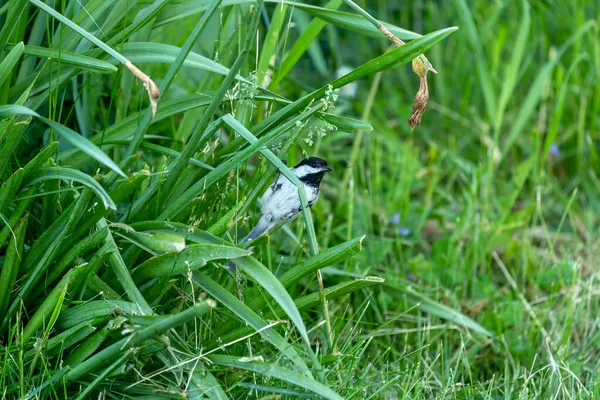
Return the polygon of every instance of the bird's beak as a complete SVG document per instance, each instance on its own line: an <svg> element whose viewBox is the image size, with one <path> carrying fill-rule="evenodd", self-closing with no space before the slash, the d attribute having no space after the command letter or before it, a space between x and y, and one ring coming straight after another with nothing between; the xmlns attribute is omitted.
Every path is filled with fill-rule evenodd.
<svg viewBox="0 0 600 400"><path fill-rule="evenodd" d="M323 170L323 172L330 172L333 170L329 167L324 167Z"/></svg>

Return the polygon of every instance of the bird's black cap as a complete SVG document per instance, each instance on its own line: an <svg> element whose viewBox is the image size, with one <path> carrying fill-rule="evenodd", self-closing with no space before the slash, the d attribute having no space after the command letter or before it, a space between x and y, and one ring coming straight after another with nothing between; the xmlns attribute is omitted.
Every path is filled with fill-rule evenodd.
<svg viewBox="0 0 600 400"><path fill-rule="evenodd" d="M327 162L323 159L316 157L310 157L303 160L294 167L297 168L304 165L317 169L322 169L324 173L325 172L328 172L332 170L329 166L328 168Z"/></svg>

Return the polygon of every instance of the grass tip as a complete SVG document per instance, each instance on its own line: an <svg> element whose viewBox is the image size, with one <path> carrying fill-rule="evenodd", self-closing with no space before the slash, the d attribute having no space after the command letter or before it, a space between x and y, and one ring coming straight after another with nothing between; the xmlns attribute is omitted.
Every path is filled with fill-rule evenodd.
<svg viewBox="0 0 600 400"><path fill-rule="evenodd" d="M367 235L362 235L360 239L359 240L359 250L361 250L362 252L363 242Z"/></svg>
<svg viewBox="0 0 600 400"><path fill-rule="evenodd" d="M208 299L207 298L206 303L209 307L214 308L216 307L216 301L212 299Z"/></svg>
<svg viewBox="0 0 600 400"><path fill-rule="evenodd" d="M374 276L367 276L359 280L371 282L384 283L385 281L385 279L380 277Z"/></svg>

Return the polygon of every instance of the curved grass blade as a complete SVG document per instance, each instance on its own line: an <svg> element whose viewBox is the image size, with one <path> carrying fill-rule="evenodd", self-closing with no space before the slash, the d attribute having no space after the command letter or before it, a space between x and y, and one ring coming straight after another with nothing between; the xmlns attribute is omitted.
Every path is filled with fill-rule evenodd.
<svg viewBox="0 0 600 400"><path fill-rule="evenodd" d="M324 292L327 299L329 301L365 288L385 282L383 278L368 276L370 277L361 278L339 284L331 287L325 288ZM252 328L248 327L239 328L234 330L232 324L228 324L223 328L217 331L216 334L223 342L231 342L252 333ZM296 307L300 310L316 306L322 302L321 297L321 291L319 290L295 300ZM282 311L279 309L265 313L266 318L274 318L272 316ZM210 350L219 346L213 343L209 343L206 348Z"/></svg>
<svg viewBox="0 0 600 400"><path fill-rule="evenodd" d="M365 236L362 236L332 247L323 251L318 254L311 257L287 271L278 278L283 287L287 288L296 282L300 279L313 273L317 270L336 264L343 262L361 251L362 246L362 242ZM252 292L252 304L258 309L262 309L266 301L264 297L255 292ZM217 332L217 334L225 333L233 329L233 323L228 322L221 328Z"/></svg>
<svg viewBox="0 0 600 400"><path fill-rule="evenodd" d="M351 118L345 117L340 116L327 113L320 113L319 118L333 125L339 129L346 132L352 132L355 130L372 131L373 127L369 124L363 121Z"/></svg>
<svg viewBox="0 0 600 400"><path fill-rule="evenodd" d="M74 275L77 271L72 268L54 288L35 313L23 330L22 340L25 342L46 325L45 331L49 332L54 325L58 316L58 311L62 306L70 284Z"/></svg>
<svg viewBox="0 0 600 400"><path fill-rule="evenodd" d="M120 356L123 352L129 352L133 353L134 348L142 345L147 341L158 335L162 334L171 329L193 319L201 316L216 306L214 300L207 300L180 313L166 317L157 322L155 325L141 330L135 333L130 336L120 340L96 354L72 369L66 376L67 381L75 381L89 374L93 374L97 369L111 362Z"/></svg>
<svg viewBox="0 0 600 400"><path fill-rule="evenodd" d="M375 26L360 15L344 12L306 4L301 4L294 2L294 6L309 13L314 16L346 30L357 33L376 38L382 38L382 33ZM404 40L410 40L417 39L423 35L380 21L378 21L397 37ZM269 1L278 1L276 0L266 0ZM286 1L288 4L292 1Z"/></svg>
<svg viewBox="0 0 600 400"><path fill-rule="evenodd" d="M0 275L0 315L5 315L19 270L20 265L23 257L23 243L28 221L28 213L17 224L14 229L14 237L9 242L4 261Z"/></svg>
<svg viewBox="0 0 600 400"><path fill-rule="evenodd" d="M339 284L325 289L325 293L327 300L332 300L340 297L360 290L374 285L384 283L385 279L368 275L367 277L353 280L354 281L344 282ZM296 306L301 309L318 305L321 300L320 299L321 293L318 291L302 297L295 301Z"/></svg>
<svg viewBox="0 0 600 400"><path fill-rule="evenodd" d="M262 329L269 325L264 319L239 300L233 295L203 273L195 272L193 275L193 281L222 304L231 310L236 316L244 321L261 334L265 340L269 342L284 354L306 375L312 378L312 375L306 364L288 341L272 328L266 329Z"/></svg>
<svg viewBox="0 0 600 400"><path fill-rule="evenodd" d="M120 300L93 300L70 308L62 312L57 322L57 327L61 329L69 329L82 323L87 321L91 321L95 319L117 315L143 315L143 310L137 304Z"/></svg>
<svg viewBox="0 0 600 400"><path fill-rule="evenodd" d="M177 235L193 242L203 244L215 244L224 245L231 244L224 240L208 232L200 230L188 225L182 223L166 221L151 220L132 223L130 225L131 228L138 232L165 232Z"/></svg>
<svg viewBox="0 0 600 400"><path fill-rule="evenodd" d="M173 64L183 49L172 45L154 42L130 42L123 44L122 54L133 62L146 63L158 63ZM230 69L215 61L194 52L190 51L182 62L182 65L188 67L215 73L226 76ZM235 79L248 83L248 81L240 75L236 74Z"/></svg>
<svg viewBox="0 0 600 400"><path fill-rule="evenodd" d="M429 298L415 291L413 288L396 283L397 278L392 277L386 279L385 286L391 289L393 294L410 297L413 301L418 302L418 308L427 313L449 321L489 337L493 337L493 334L476 322L463 314Z"/></svg>
<svg viewBox="0 0 600 400"><path fill-rule="evenodd" d="M255 259L248 257L232 260L239 268L267 291L290 318L300 333L305 342L310 346L310 342L308 337L307 332L299 312L289 294L273 274L263 265Z"/></svg>
<svg viewBox="0 0 600 400"><path fill-rule="evenodd" d="M314 16L344 29L354 32L378 38L382 37L380 32L372 25L358 15L342 12L291 0L266 0L265 3L273 3L279 6L283 3L307 12ZM173 22L191 15L205 11L208 7L208 2L186 2L188 3L175 4L163 12L159 17L155 26L159 26ZM401 39L408 40L420 37L417 33L400 28L390 24L384 23L384 26L391 32ZM254 4L254 0L223 0L223 7L241 4Z"/></svg>
<svg viewBox="0 0 600 400"><path fill-rule="evenodd" d="M60 49L49 48L29 45L24 45L24 54L42 59L49 59L52 61L71 66L84 70L96 73L112 73L117 72L117 68L112 64L108 62L84 55L70 52ZM17 47L12 45L8 45L6 48Z"/></svg>
<svg viewBox="0 0 600 400"><path fill-rule="evenodd" d="M322 268L343 262L350 258L362 250L362 243L366 236L364 235L330 248L315 255L282 274L279 280L284 287L288 287L299 279L310 274L315 271Z"/></svg>
<svg viewBox="0 0 600 400"><path fill-rule="evenodd" d="M24 44L21 42L14 46L10 51L4 58L0 64L0 88L12 72L17 63L24 52Z"/></svg>
<svg viewBox="0 0 600 400"><path fill-rule="evenodd" d="M519 113L512 121L510 132L503 142L502 151L502 159L506 156L517 138L534 112L543 94L543 88L551 77L554 69L564 54L576 41L581 36L591 29L596 26L595 21L590 20L584 24L566 40L562 46L558 50L555 56L542 67L538 72L535 79L530 87L527 95L521 105Z"/></svg>
<svg viewBox="0 0 600 400"><path fill-rule="evenodd" d="M218 259L229 259L243 257L249 255L249 251L235 247L210 244L198 244L185 247L181 252L171 252L151 258L143 263L132 272L132 277L137 284L147 279L166 276L167 277L185 274L190 271L194 271L204 266L210 261Z"/></svg>
<svg viewBox="0 0 600 400"><path fill-rule="evenodd" d="M237 368L279 379L313 392L327 399L336 400L343 400L343 398L328 387L293 371L275 364L255 361L247 361L234 356L218 355L212 355L207 357L214 364L232 368Z"/></svg>
<svg viewBox="0 0 600 400"><path fill-rule="evenodd" d="M86 138L78 134L65 126L55 122L47 118L43 117L34 111L24 106L12 105L0 106L0 116L15 115L19 114L33 116L42 121L54 129L71 144L92 157L92 158L105 165L123 177L127 177L115 163L99 148L93 143Z"/></svg>
<svg viewBox="0 0 600 400"><path fill-rule="evenodd" d="M58 179L68 181L73 181L78 182L90 188L102 201L105 208L116 209L116 206L111 198L97 181L88 175L80 171L68 168L60 167L47 167L37 171L37 172L31 175L31 177L27 183L29 185L39 182L52 179Z"/></svg>
<svg viewBox="0 0 600 400"><path fill-rule="evenodd" d="M112 245L115 251L110 254L108 260L121 286L125 291L130 300L138 305L142 309L145 314L152 314L152 309L142 294L139 288L135 284L131 276L129 269L125 263L117 245L116 244L110 230L109 229L106 238L106 242ZM100 229L107 227L108 225L105 219L101 218L96 225Z"/></svg>
<svg viewBox="0 0 600 400"><path fill-rule="evenodd" d="M49 339L43 350L45 355L53 356L64 350L73 346L87 337L93 334L96 330L94 326L88 322L84 322L58 334ZM38 350L39 349L33 348L26 352L25 358L30 358L35 355Z"/></svg>

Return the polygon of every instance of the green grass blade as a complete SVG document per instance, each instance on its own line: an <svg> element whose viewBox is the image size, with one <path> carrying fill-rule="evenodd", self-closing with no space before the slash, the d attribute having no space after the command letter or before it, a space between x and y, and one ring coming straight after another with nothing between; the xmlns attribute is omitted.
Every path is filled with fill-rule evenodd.
<svg viewBox="0 0 600 400"><path fill-rule="evenodd" d="M10 164L11 159L24 141L23 139L26 137L26 131L31 123L31 118L26 119L26 120L13 123L8 133L2 142L2 146L0 148L0 181L6 174L6 170L10 168L11 162Z"/></svg>
<svg viewBox="0 0 600 400"><path fill-rule="evenodd" d="M385 281L384 285L393 290L392 293L398 296L406 296L410 298L415 302L418 303L418 308L424 312L438 317L469 329L473 331L489 337L493 337L493 334L484 328L479 324L463 314L429 298L417 292L412 288L408 286L404 286L395 282L393 277L391 277Z"/></svg>
<svg viewBox="0 0 600 400"><path fill-rule="evenodd" d="M161 83L159 89L160 93L166 93L178 72L190 53L192 47L210 19L221 3L221 0L214 0L209 10L205 13L197 24L192 32L188 37L183 47L177 52L177 56L172 62L167 74ZM138 129L125 154L125 157L128 158L137 151L143 139L144 134L148 127L152 118L156 114L155 110L149 109L144 115L143 121L139 125ZM148 54L153 54L158 53L155 49L151 49Z"/></svg>
<svg viewBox="0 0 600 400"><path fill-rule="evenodd" d="M64 16L62 15L52 8L39 0L27 0L32 4L49 14L56 19L76 32L80 35L94 44L116 59L121 63L125 63L127 59L100 40Z"/></svg>
<svg viewBox="0 0 600 400"><path fill-rule="evenodd" d="M42 304L31 318L23 331L23 340L26 341L42 329L48 332L51 330L56 320L57 314L56 310L62 306L70 284L74 274L74 270L70 270L63 278L58 285L55 286L51 292L46 298ZM48 325L44 327L45 323Z"/></svg>
<svg viewBox="0 0 600 400"><path fill-rule="evenodd" d="M275 364L256 361L247 361L234 356L218 355L212 355L207 357L212 363L226 367L242 369L282 380L294 385L298 386L317 394L327 399L336 400L342 400L343 398L328 387L322 384L308 378L298 373Z"/></svg>
<svg viewBox="0 0 600 400"><path fill-rule="evenodd" d="M28 215L25 215L14 228L13 238L9 241L1 272L0 270L0 315L5 315L16 280L21 262L23 257L23 248L24 238L27 227L28 219ZM1 320L5 318L0 318Z"/></svg>
<svg viewBox="0 0 600 400"><path fill-rule="evenodd" d="M585 59L587 55L580 55L573 61L566 74L562 82L558 93L556 97L556 101L553 110L551 122L544 140L542 152L539 158L541 162L545 162L547 159L551 145L556 142L557 137L560 125L565 109L565 103L569 87L569 83L572 75L579 63Z"/></svg>
<svg viewBox="0 0 600 400"><path fill-rule="evenodd" d="M109 256L109 261L118 280L130 300L138 305L142 309L144 313L151 314L152 310L150 306L141 293L139 289L135 284L131 276L129 269L125 263L117 246L110 230L107 231L106 242L114 246L115 251ZM97 227L101 229L108 226L107 221L103 218L97 223Z"/></svg>
<svg viewBox="0 0 600 400"><path fill-rule="evenodd" d="M374 285L382 284L386 280L378 277L368 276L368 277L352 280L354 281L344 282L331 287L325 288L325 294L328 301L331 301L342 296L355 292ZM302 309L317 306L321 301L321 294L319 290L294 301L298 309Z"/></svg>
<svg viewBox="0 0 600 400"><path fill-rule="evenodd" d="M43 350L46 355L53 356L60 353L60 352L70 348L82 340L91 335L96 331L96 328L88 322L84 322L58 334L48 339L46 346ZM32 349L26 353L25 358L31 358L38 349Z"/></svg>
<svg viewBox="0 0 600 400"><path fill-rule="evenodd" d="M497 110L497 99L492 77L490 71L489 65L478 33L473 20L473 16L466 0L454 0L455 7L457 8L458 14L461 20L461 26L466 30L465 35L466 39L469 43L472 52L474 53L471 58L473 59L476 67L479 80L478 82L484 97L485 105L489 118L495 121Z"/></svg>
<svg viewBox="0 0 600 400"><path fill-rule="evenodd" d="M191 307L184 311L167 317L162 319L153 326L141 330L126 338L120 340L96 354L72 369L66 376L67 381L75 381L89 374L90 375L96 373L97 368L101 367L111 362L120 356L124 352L131 351L136 347L141 345L150 339L186 322L201 316L216 306L213 300L207 300L207 301Z"/></svg>
<svg viewBox="0 0 600 400"><path fill-rule="evenodd" d="M17 203L16 207L10 215L7 221L2 218L2 221L4 225L0 231L0 247L4 246L5 240L10 236L8 235L14 236L14 231L17 222L23 215L30 205L35 197L34 194L39 191L39 186L31 186L28 190L24 192L21 198ZM5 196L0 196L1 199Z"/></svg>
<svg viewBox="0 0 600 400"><path fill-rule="evenodd" d="M294 43L291 49L283 60L280 66L277 70L271 84L272 87L276 87L279 82L287 75L298 61L325 26L326 22L319 19L314 19L302 33L298 39ZM342 1L340 0L330 0L324 7L331 9L336 9L341 5Z"/></svg>
<svg viewBox="0 0 600 400"><path fill-rule="evenodd" d="M22 15L26 9L26 0L18 0L14 1L5 2L7 7L8 5L9 9L8 15L3 20L3 25L0 31L0 54L2 54L9 39L13 34L14 30L18 28L20 19Z"/></svg>
<svg viewBox="0 0 600 400"><path fill-rule="evenodd" d="M102 201L105 208L110 209L116 209L116 206L110 197L98 182L88 175L78 170L60 167L47 167L37 171L35 174L34 172L26 184L32 185L38 182L53 179L58 179L66 181L73 181L78 182L90 188Z"/></svg>
<svg viewBox="0 0 600 400"><path fill-rule="evenodd" d="M190 271L194 271L204 266L210 261L218 259L229 259L243 257L249 255L249 251L234 247L210 244L195 244L187 247L180 252L171 252L153 257L143 263L132 272L132 277L136 283L140 283L150 278L163 277L169 277L186 274Z"/></svg>
<svg viewBox="0 0 600 400"><path fill-rule="evenodd" d="M271 79L270 75L265 81L265 77L271 68L272 63L276 54L276 49L283 24L285 20L287 9L287 5L282 4L276 7L268 30L263 43L258 63L257 72L257 81L260 86L267 87L267 82ZM270 70L270 74L274 73Z"/></svg>
<svg viewBox="0 0 600 400"><path fill-rule="evenodd" d="M306 375L313 378L306 364L298 354L292 345L283 337L272 328L263 329L270 324L230 293L207 276L199 272L195 272L192 280L213 297L221 304L228 308L239 318L256 330L260 332L261 336L282 352L287 357Z"/></svg>
<svg viewBox="0 0 600 400"><path fill-rule="evenodd" d="M503 159L505 157L533 114L541 98L543 92L543 88L551 77L554 69L560 60L563 54L575 43L577 39L591 29L597 25L593 21L589 21L584 24L574 33L570 37L559 49L555 57L549 61L539 70L535 79L530 87L527 95L523 101L518 114L511 124L511 128L506 139L503 141L502 152Z"/></svg>
<svg viewBox="0 0 600 400"><path fill-rule="evenodd" d="M6 106L0 106L0 116L25 115L34 116L54 129L71 144L92 157L92 158L105 165L123 177L127 177L116 164L99 148L93 143L86 138L78 134L65 126L55 122L47 118L41 116L34 111L24 106L12 105L8 105Z"/></svg>
<svg viewBox="0 0 600 400"><path fill-rule="evenodd" d="M495 143L497 143L497 139L500 131L506 107L513 94L520 73L521 67L528 42L531 26L530 7L527 1L523 1L523 10L522 17L517 34L517 38L513 47L511 59L506 68L496 114L494 122L494 131Z"/></svg>
<svg viewBox="0 0 600 400"><path fill-rule="evenodd" d="M373 24L366 20L361 16L355 14L304 4L295 3L295 7L307 12L316 17L349 31L376 38L382 38L382 32L376 28ZM393 34L400 39L405 40L413 40L422 36L417 33L380 21L377 22L383 25Z"/></svg>
<svg viewBox="0 0 600 400"><path fill-rule="evenodd" d="M232 260L241 270L267 291L290 318L300 333L305 342L310 346L310 342L302 318L289 294L277 279L266 267L256 260L252 258L247 257Z"/></svg>
<svg viewBox="0 0 600 400"><path fill-rule="evenodd" d="M77 326L84 322L105 317L122 314L127 315L143 315L143 311L137 304L120 300L93 300L70 308L62 312L57 322L57 327L64 330Z"/></svg>
<svg viewBox="0 0 600 400"><path fill-rule="evenodd" d="M108 326L106 326L97 331L78 347L74 351L70 353L65 361L65 364L71 367L74 367L78 365L98 350L98 349L110 334L113 329L108 328ZM114 327L118 326L118 324L113 324Z"/></svg>
<svg viewBox="0 0 600 400"><path fill-rule="evenodd" d="M88 396L106 379L115 371L119 368L122 368L126 363L126 361L135 353L132 351L125 351L123 355L116 360L109 366L102 371L92 382L88 384L82 392L78 394L77 400L81 400L89 398Z"/></svg>
<svg viewBox="0 0 600 400"><path fill-rule="evenodd" d="M204 71L213 72L225 76L228 74L230 69L215 61L190 50L185 45L181 48L171 45L161 43L149 42L131 42L124 44L122 52L130 61L138 63L164 63L174 66L177 61L179 69L181 66ZM243 82L247 80L237 73L234 78ZM168 76L163 80L165 83ZM165 84L161 82L161 87ZM186 56L181 58L182 54ZM173 77L172 78L168 81L172 81Z"/></svg>
<svg viewBox="0 0 600 400"><path fill-rule="evenodd" d="M18 62L24 52L24 44L21 42L14 46L6 56L0 63L0 87L5 83L6 79L10 76Z"/></svg>
<svg viewBox="0 0 600 400"><path fill-rule="evenodd" d="M333 125L342 131L351 132L355 130L372 131L373 127L369 124L363 121L355 119L331 114L323 112L319 114L319 118Z"/></svg>
<svg viewBox="0 0 600 400"><path fill-rule="evenodd" d="M24 54L42 59L49 59L54 62L59 62L62 64L76 67L88 71L96 73L112 73L117 72L117 68L112 64L108 62L84 55L70 52L59 49L50 48L28 45L24 45ZM16 47L18 46L9 45L7 48Z"/></svg>

